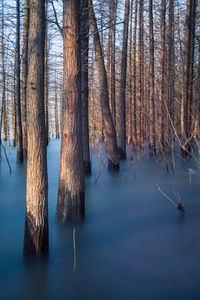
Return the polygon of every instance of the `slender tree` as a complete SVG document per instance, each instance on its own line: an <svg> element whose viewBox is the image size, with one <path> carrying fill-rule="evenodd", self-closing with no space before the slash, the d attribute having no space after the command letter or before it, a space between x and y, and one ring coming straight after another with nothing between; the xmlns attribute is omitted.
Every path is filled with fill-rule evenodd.
<svg viewBox="0 0 200 300"><path fill-rule="evenodd" d="M127 62L127 55L128 35L129 15L129 8L130 4L129 0L126 0L125 5L124 25L123 34L123 47L122 51L121 68L120 89L120 104L119 133L119 145L120 155L121 159L126 159L126 107L125 103L126 91L126 82Z"/></svg>
<svg viewBox="0 0 200 300"><path fill-rule="evenodd" d="M28 144L27 167L27 179L26 202L26 215L25 224L24 247L24 256L29 257L36 257L40 258L48 255L49 250L48 243L48 193L47 170L46 145L46 139L44 115L44 50L45 38L44 34L45 24L45 10L44 1L36 0L30 0L30 25L29 36L28 59L27 102L27 130Z"/></svg>
<svg viewBox="0 0 200 300"><path fill-rule="evenodd" d="M81 76L80 41L80 0L64 0L63 5L63 27L64 49L64 89L63 110L62 114L63 118L63 122L61 148L60 169L60 173L58 195L57 210L56 214L58 220L62 222L80 220L84 218L84 174L82 148L82 131L81 108Z"/></svg>
<svg viewBox="0 0 200 300"><path fill-rule="evenodd" d="M24 3L24 16L23 35L23 46L22 61L23 59L22 68L22 120L23 140L23 154L24 158L27 158L27 130L26 111L27 99L26 95L27 91L27 72L28 52L28 42L29 22L29 0L25 0Z"/></svg>
<svg viewBox="0 0 200 300"><path fill-rule="evenodd" d="M104 61L101 43L100 42L100 37L94 12L92 0L88 0L89 12L89 16L90 26L93 38L94 47L95 49L96 61L100 90L100 99L102 115L104 128L104 133L107 147L108 157L108 168L111 170L115 169L119 169L119 159L117 143L115 127L114 126L109 106L109 98L108 91L107 76Z"/></svg>
<svg viewBox="0 0 200 300"><path fill-rule="evenodd" d="M82 91L81 95L82 111L82 126L83 148L83 152L84 168L85 174L91 175L90 147L89 146L89 135L88 112L88 96L89 92L88 87L88 65L89 35L89 31L88 8L88 0L81 0L81 69Z"/></svg>
<svg viewBox="0 0 200 300"><path fill-rule="evenodd" d="M23 161L23 146L22 131L21 112L21 100L20 81L20 1L18 0L16 0L17 18L16 40L16 71L15 69L16 75L16 124L17 140L16 139L17 146L17 162L19 162L19 163Z"/></svg>

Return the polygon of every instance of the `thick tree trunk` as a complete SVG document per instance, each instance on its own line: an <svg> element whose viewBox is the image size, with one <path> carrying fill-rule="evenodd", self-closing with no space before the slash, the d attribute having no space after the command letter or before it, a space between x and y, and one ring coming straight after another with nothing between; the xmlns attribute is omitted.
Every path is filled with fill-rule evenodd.
<svg viewBox="0 0 200 300"><path fill-rule="evenodd" d="M21 1L17 0L17 8L16 6L17 12L17 21L16 40L16 118L17 138L16 142L17 146L17 162L19 163L23 161L23 145L22 132L21 113L21 101L20 82L20 2Z"/></svg>
<svg viewBox="0 0 200 300"><path fill-rule="evenodd" d="M129 7L130 5L129 0L126 0L125 5L124 27L123 32L123 47L122 51L121 68L120 89L120 104L119 133L119 145L120 155L121 159L126 159L126 107L125 103L126 91L126 81L127 61L127 55L128 35L129 15Z"/></svg>
<svg viewBox="0 0 200 300"><path fill-rule="evenodd" d="M16 60L16 54L15 56L15 60L13 76L13 87L12 104L12 144L14 148L16 145L16 76L15 72Z"/></svg>
<svg viewBox="0 0 200 300"><path fill-rule="evenodd" d="M25 0L24 3L24 16L23 35L23 52L22 61L23 59L22 68L22 120L23 140L23 154L24 158L27 158L27 123L26 116L27 96L26 98L27 90L27 76L28 50L28 42L29 22L29 0Z"/></svg>
<svg viewBox="0 0 200 300"><path fill-rule="evenodd" d="M93 41L95 49L96 61L99 81L100 91L100 98L102 115L103 117L104 133L106 141L108 158L109 163L107 168L117 170L119 169L119 160L118 149L117 144L116 133L112 118L109 106L109 100L107 80L107 76L104 61L101 44L100 42L100 38L97 26L95 14L94 13L92 0L88 0L89 12L89 18L91 30L93 38Z"/></svg>
<svg viewBox="0 0 200 300"><path fill-rule="evenodd" d="M150 154L156 154L156 143L155 124L155 98L154 100L155 94L155 90L154 77L155 79L154 72L154 39L153 20L153 1L151 0L149 0L149 33L150 41L149 45L150 59Z"/></svg>
<svg viewBox="0 0 200 300"><path fill-rule="evenodd" d="M89 35L89 31L88 8L88 0L81 0L81 69L82 91L81 95L82 111L82 128L83 148L83 152L84 170L85 174L90 175L91 173L90 149L89 144L89 140L88 107L88 97L89 93L88 86L88 65Z"/></svg>
<svg viewBox="0 0 200 300"><path fill-rule="evenodd" d="M85 210L84 205L84 171L83 164L82 141L81 99L81 79L80 44L80 0L64 0L63 9L63 21L64 27L63 31L64 43L64 92L63 115L63 123L61 149L60 172L58 196L57 209L56 215L58 220L62 222L69 221L79 221L83 219Z"/></svg>
<svg viewBox="0 0 200 300"><path fill-rule="evenodd" d="M27 100L27 135L28 139L27 172L26 210L25 232L24 241L24 256L29 257L38 257L40 258L48 255L49 248L48 244L48 193L47 170L46 145L46 140L44 114L44 45L45 41L44 32L45 13L44 2L39 0L30 0L30 23L29 38L28 61Z"/></svg>

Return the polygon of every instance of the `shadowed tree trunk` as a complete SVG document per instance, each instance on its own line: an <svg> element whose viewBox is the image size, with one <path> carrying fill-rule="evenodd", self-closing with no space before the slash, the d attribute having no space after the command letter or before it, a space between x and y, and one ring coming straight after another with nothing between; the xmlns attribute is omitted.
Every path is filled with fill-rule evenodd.
<svg viewBox="0 0 200 300"><path fill-rule="evenodd" d="M135 147L137 144L137 112L136 95L137 97L136 88L137 79L136 66L136 49L137 31L137 24L138 6L138 0L135 0L135 14L134 23L133 42L133 121L133 130L134 132L132 134L133 140Z"/></svg>
<svg viewBox="0 0 200 300"><path fill-rule="evenodd" d="M27 90L27 74L28 50L28 42L29 22L29 0L25 0L24 3L24 16L23 35L23 52L22 61L23 59L22 68L22 120L23 140L23 154L24 158L27 158L27 127L26 114L27 96L26 98Z"/></svg>
<svg viewBox="0 0 200 300"><path fill-rule="evenodd" d="M57 73L56 75L56 68L55 70L55 76L54 80L55 86L54 103L54 112L55 128L55 133L56 139L60 138L59 130L59 126L58 111L58 91L56 77Z"/></svg>
<svg viewBox="0 0 200 300"><path fill-rule="evenodd" d="M47 170L46 145L46 139L44 113L44 48L45 38L44 34L45 24L45 12L44 1L36 0L30 0L30 23L29 38L28 61L27 100L27 135L28 139L27 172L26 210L24 245L24 257L36 257L40 258L48 255L49 250L48 233L48 193Z"/></svg>
<svg viewBox="0 0 200 300"><path fill-rule="evenodd" d="M184 142L184 147L182 150L182 156L187 157L191 155L193 134L192 114L193 94L193 76L194 54L195 30L195 23L197 0L190 0L192 1L187 0L187 12L186 19L185 42L185 54L184 65L183 88L182 104L181 111L181 120L182 138Z"/></svg>
<svg viewBox="0 0 200 300"><path fill-rule="evenodd" d="M126 81L127 61L127 53L128 35L129 15L129 4L130 6L129 0L126 0L125 5L124 25L123 34L123 47L122 51L121 68L120 89L120 104L119 133L119 142L120 158L122 159L126 159L126 107L125 103L126 93Z"/></svg>
<svg viewBox="0 0 200 300"><path fill-rule="evenodd" d="M165 20L166 14L166 0L162 0L161 7L161 50L160 69L161 69L160 74L160 95L159 100L160 98L159 117L159 124L160 146L160 150L163 151L165 146L165 131L164 133L165 125L165 108L164 110L165 104L165 100L166 102L165 95L165 51L165 38L166 24Z"/></svg>
<svg viewBox="0 0 200 300"><path fill-rule="evenodd" d="M63 18L64 58L64 91L63 110L62 114L63 118L63 122L61 148L60 169L57 209L56 214L57 220L62 222L69 221L79 221L83 219L85 210L84 203L84 171L83 164L82 141L81 99L81 76L80 41L80 0L64 0L63 5Z"/></svg>
<svg viewBox="0 0 200 300"><path fill-rule="evenodd" d="M82 127L83 149L84 173L90 175L91 173L90 150L89 143L89 135L88 112L88 77L88 58L89 36L89 31L88 8L88 0L81 0L81 69L82 91L81 95L82 113Z"/></svg>
<svg viewBox="0 0 200 300"><path fill-rule="evenodd" d="M16 6L17 12L17 20L16 39L16 86L16 126L17 138L16 142L17 146L17 162L19 163L23 161L23 147L22 132L21 113L21 102L20 83L20 1L18 0L16 1L17 5L17 8Z"/></svg>
<svg viewBox="0 0 200 300"><path fill-rule="evenodd" d="M88 0L89 12L89 19L93 40L95 50L96 60L98 75L100 90L100 96L101 108L103 119L105 142L106 142L108 158L108 168L111 170L119 170L119 160L118 149L117 144L116 133L112 118L109 106L109 98L108 91L107 76L104 61L101 44L100 42L100 38L97 26L95 14L94 13L92 0Z"/></svg>
<svg viewBox="0 0 200 300"><path fill-rule="evenodd" d="M150 153L152 154L156 154L156 145L155 126L155 98L154 100L155 93L154 88L155 90L154 80L155 76L154 75L154 40L153 21L153 1L151 0L149 0L149 31L150 41L149 45L150 59Z"/></svg>
<svg viewBox="0 0 200 300"><path fill-rule="evenodd" d="M48 24L47 20L48 12L48 0L45 0L45 87L44 98L45 116L45 123L46 133L46 137L47 145L49 142L49 107L48 109L49 103L49 59L48 54L49 56L48 49Z"/></svg>
<svg viewBox="0 0 200 300"><path fill-rule="evenodd" d="M13 76L13 87L12 104L12 144L14 148L16 145L16 76L15 72L16 60L16 54L15 57L14 69Z"/></svg>

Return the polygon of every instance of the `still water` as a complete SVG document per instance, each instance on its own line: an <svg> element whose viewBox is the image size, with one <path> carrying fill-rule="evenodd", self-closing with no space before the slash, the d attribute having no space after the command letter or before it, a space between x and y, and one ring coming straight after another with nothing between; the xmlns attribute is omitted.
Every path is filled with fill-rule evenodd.
<svg viewBox="0 0 200 300"><path fill-rule="evenodd" d="M94 175L86 179L86 217L84 223L77 225L62 225L56 223L55 218L59 170L60 141L52 141L48 147L49 205L50 255L47 263L28 263L23 261L22 254L24 227L26 165L15 165L16 151L8 147L9 157L13 172L10 176L4 157L1 163L0 180L0 299L4 300L61 299L78 299L96 300L100 299L171 300L200 300L200 172L194 162L177 160L175 174L168 173L150 160L142 160L135 157L132 166L129 161L121 163L121 169L119 173L110 174L105 167L96 185ZM173 191L178 192L186 210L184 216L159 192L156 185L159 185L163 192L175 200ZM74 253L74 242L76 247L76 253Z"/></svg>

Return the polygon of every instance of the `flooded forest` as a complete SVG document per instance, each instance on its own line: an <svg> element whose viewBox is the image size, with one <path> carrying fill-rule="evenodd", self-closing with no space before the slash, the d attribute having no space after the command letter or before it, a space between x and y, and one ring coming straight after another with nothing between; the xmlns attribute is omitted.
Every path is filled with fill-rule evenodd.
<svg viewBox="0 0 200 300"><path fill-rule="evenodd" d="M200 293L200 134L200 0L6 0L0 0L0 238L0 299L5 300L65 300L111 300L198 300Z"/></svg>

